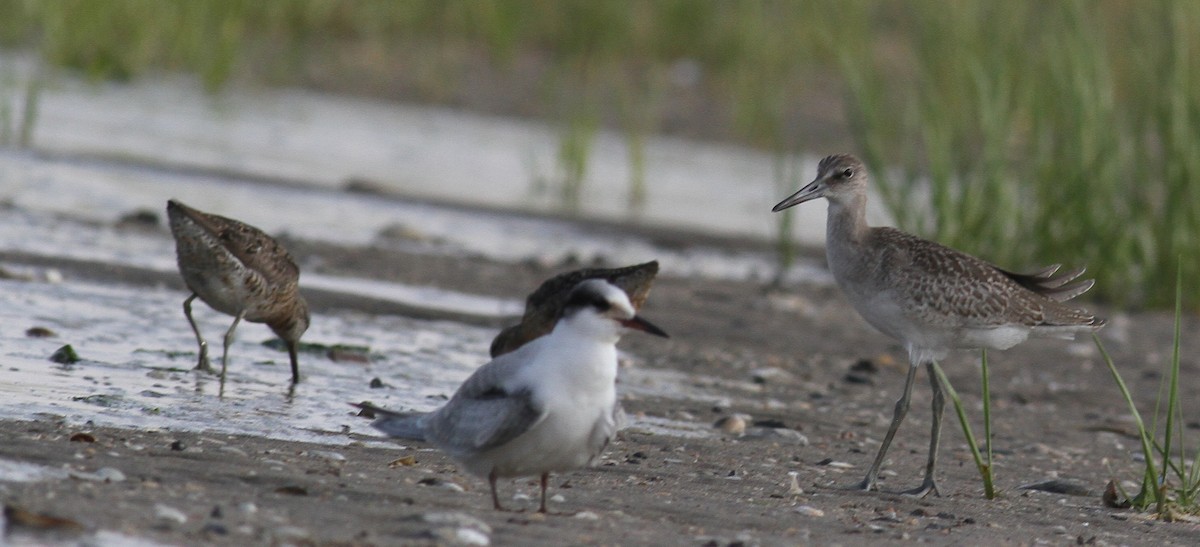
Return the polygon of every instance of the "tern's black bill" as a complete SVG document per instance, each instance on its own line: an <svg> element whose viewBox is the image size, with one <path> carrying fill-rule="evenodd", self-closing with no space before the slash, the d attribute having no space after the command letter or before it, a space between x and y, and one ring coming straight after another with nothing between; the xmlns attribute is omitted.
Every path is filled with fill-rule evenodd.
<svg viewBox="0 0 1200 547"><path fill-rule="evenodd" d="M645 332L654 335L669 338L668 334L660 328L639 316L636 316L630 319L621 321L622 325L628 328Z"/></svg>

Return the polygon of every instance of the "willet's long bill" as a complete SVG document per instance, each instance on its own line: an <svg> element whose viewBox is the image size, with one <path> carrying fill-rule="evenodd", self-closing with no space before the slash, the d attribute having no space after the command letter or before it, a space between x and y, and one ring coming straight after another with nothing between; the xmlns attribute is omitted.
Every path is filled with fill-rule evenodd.
<svg viewBox="0 0 1200 547"><path fill-rule="evenodd" d="M837 283L858 313L875 328L902 342L908 351L910 364L903 391L895 406L893 419L879 451L860 487L873 490L885 455L909 407L912 388L918 366L925 363L933 393L933 420L929 451L923 484L905 493L921 496L938 492L935 471L944 397L932 364L952 349L992 348L1007 349L1033 336L1072 339L1076 333L1096 331L1106 323L1087 312L1061 303L1087 291L1093 284L1092 280L1075 281L1085 270L1081 268L1057 274L1057 264L1027 275L1006 271L978 258L892 228L869 226L865 219L868 177L862 162L851 155L833 155L820 160L816 179L772 208L776 212L824 196L828 201L826 248L828 265Z"/></svg>

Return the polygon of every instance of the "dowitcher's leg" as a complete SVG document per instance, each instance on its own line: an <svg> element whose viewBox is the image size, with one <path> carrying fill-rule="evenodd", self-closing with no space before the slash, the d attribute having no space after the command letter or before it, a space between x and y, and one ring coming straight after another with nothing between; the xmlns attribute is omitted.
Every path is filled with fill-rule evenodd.
<svg viewBox="0 0 1200 547"><path fill-rule="evenodd" d="M183 309L197 340L199 347L199 356L198 363L195 369L210 372L215 372L211 366L208 357L208 346L193 318L192 314L191 303L198 295L193 293L183 302Z"/></svg>
<svg viewBox="0 0 1200 547"><path fill-rule="evenodd" d="M909 408L912 390L917 368L916 364L911 364L908 372L902 394L895 406L893 420L885 437L878 453L864 480L858 485L861 490L874 490L876 486L876 480L887 451L893 439Z"/></svg>
<svg viewBox="0 0 1200 547"><path fill-rule="evenodd" d="M932 405L932 417L931 436L928 459L922 484L918 488L904 492L906 494L921 497L925 497L931 493L940 497L940 492L937 486L935 478L935 470L939 444L941 424L945 399L940 383L934 369L934 362L925 363L933 394Z"/></svg>
<svg viewBox="0 0 1200 547"><path fill-rule="evenodd" d="M242 320L246 312L243 310L236 315L234 320L224 337L224 344L222 360L222 369L220 377L223 383L225 378L228 359L228 350L230 345L233 340L234 333L241 320Z"/></svg>
<svg viewBox="0 0 1200 547"><path fill-rule="evenodd" d="M289 355L292 374L292 383L293 385L299 382L300 378L298 368L297 342L292 342L288 341L286 344Z"/></svg>

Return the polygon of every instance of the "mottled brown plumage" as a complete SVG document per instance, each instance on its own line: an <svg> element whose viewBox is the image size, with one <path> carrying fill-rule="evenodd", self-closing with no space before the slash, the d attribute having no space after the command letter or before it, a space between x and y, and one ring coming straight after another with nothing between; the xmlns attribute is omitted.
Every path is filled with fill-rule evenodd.
<svg viewBox="0 0 1200 547"><path fill-rule="evenodd" d="M933 362L953 348L983 348L1007 349L1031 336L1073 338L1076 333L1096 331L1106 323L1087 312L1062 303L1090 289L1093 280L1074 281L1085 271L1081 268L1057 274L1058 264L1027 274L1011 273L973 256L889 227L871 228L865 221L868 174L859 159L846 155L834 155L821 160L815 180L774 207L775 212L823 196L829 201L826 246L829 268L847 298L863 318L879 330L903 342L909 352L911 366L888 433L861 487L873 490L884 456L907 410L917 367L924 363L929 371L933 397L934 420L924 483L908 493L922 495L938 491L934 477L943 400L942 389L933 374Z"/></svg>
<svg viewBox="0 0 1200 547"><path fill-rule="evenodd" d="M229 347L235 329L242 319L266 324L287 344L294 383L299 381L297 347L300 338L309 326L310 317L307 305L298 290L299 269L288 252L275 240L257 228L232 219L199 211L174 200L168 200L167 209L170 227L176 243L178 265L185 283L192 293L184 302L184 310L201 349L197 369L212 371L207 354L207 344L191 315L191 302L198 297L215 310L234 316L234 322L225 334L221 376L224 381Z"/></svg>
<svg viewBox="0 0 1200 547"><path fill-rule="evenodd" d="M513 351L526 343L551 331L561 315L563 306L572 289L586 279L601 278L613 284L625 291L636 310L640 310L648 295L659 268L657 260L627 267L611 269L594 268L577 270L557 275L544 282L527 297L524 313L520 323L502 330L494 339L490 348L490 353L493 358Z"/></svg>

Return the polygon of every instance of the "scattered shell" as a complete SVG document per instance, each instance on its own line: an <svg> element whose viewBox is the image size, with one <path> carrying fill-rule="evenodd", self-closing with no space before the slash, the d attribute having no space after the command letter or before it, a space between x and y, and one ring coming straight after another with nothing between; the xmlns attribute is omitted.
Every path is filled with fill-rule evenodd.
<svg viewBox="0 0 1200 547"><path fill-rule="evenodd" d="M240 448L232 446L223 446L218 448L218 451L227 453L242 457L247 457L248 455L245 451Z"/></svg>
<svg viewBox="0 0 1200 547"><path fill-rule="evenodd" d="M340 453L334 451L320 450L313 450L307 452L308 455L314 457L337 462L345 461L346 457Z"/></svg>
<svg viewBox="0 0 1200 547"><path fill-rule="evenodd" d="M458 512L432 512L418 515L409 518L435 526L430 532L435 538L451 544L479 545L485 546L490 544L491 527L481 520L467 514Z"/></svg>
<svg viewBox="0 0 1200 547"><path fill-rule="evenodd" d="M433 477L422 479L418 482L419 485L439 487L445 489L457 492L465 492L464 488L456 483L449 481Z"/></svg>
<svg viewBox="0 0 1200 547"><path fill-rule="evenodd" d="M154 505L154 510L155 518L160 521L171 522L182 525L187 522L188 518L182 511L164 504L159 503Z"/></svg>
<svg viewBox="0 0 1200 547"><path fill-rule="evenodd" d="M285 485L274 490L275 493L280 494L299 496L308 496L309 494L308 490L302 486L294 485Z"/></svg>
<svg viewBox="0 0 1200 547"><path fill-rule="evenodd" d="M850 464L850 463L837 461L830 459L824 459L816 465L819 465L837 469L853 469L854 465Z"/></svg>
<svg viewBox="0 0 1200 547"><path fill-rule="evenodd" d="M824 511L809 505L801 505L794 508L794 511L808 517L822 517L826 514Z"/></svg>
<svg viewBox="0 0 1200 547"><path fill-rule="evenodd" d="M1094 492L1085 485L1079 482L1066 479L1050 479L1044 481L1022 485L1018 487L1020 489L1042 491L1057 494L1062 494L1076 496L1093 496Z"/></svg>
<svg viewBox="0 0 1200 547"><path fill-rule="evenodd" d="M414 455L409 455L398 459L394 460L388 464L388 468L406 467L415 465L417 461Z"/></svg>
<svg viewBox="0 0 1200 547"><path fill-rule="evenodd" d="M276 542L285 543L297 542L306 540L310 537L310 533L306 529L295 526L285 525L277 528L272 531L272 535Z"/></svg>
<svg viewBox="0 0 1200 547"><path fill-rule="evenodd" d="M125 474L119 470L111 467L103 467L92 473L77 471L69 471L68 474L71 478L82 480L98 482L121 482L127 479Z"/></svg>
<svg viewBox="0 0 1200 547"><path fill-rule="evenodd" d="M81 524L73 520L46 514L36 513L14 505L6 504L3 509L3 519L0 523L6 523L6 527L0 528L8 532L18 528L37 530L61 530L78 531L84 529ZM5 539L0 535L0 540Z"/></svg>
<svg viewBox="0 0 1200 547"><path fill-rule="evenodd" d="M1121 495L1116 482L1113 480L1109 480L1102 495L1102 501L1105 506L1113 508L1127 508L1131 506L1131 501Z"/></svg>
<svg viewBox="0 0 1200 547"><path fill-rule="evenodd" d="M744 434L746 430L746 417L742 414L735 414L719 418L712 426L727 434L736 436L740 436Z"/></svg>
<svg viewBox="0 0 1200 547"><path fill-rule="evenodd" d="M745 435L748 438L768 440L780 442L786 442L800 446L808 446L809 442L808 438L803 434L797 431L785 428L754 427L746 430Z"/></svg>
<svg viewBox="0 0 1200 547"><path fill-rule="evenodd" d="M573 515L573 518L584 520L599 520L600 516L598 514L591 511L581 511Z"/></svg>
<svg viewBox="0 0 1200 547"><path fill-rule="evenodd" d="M793 374L779 367L767 367L755 370L750 374L753 382L759 384L793 382L795 378Z"/></svg>
<svg viewBox="0 0 1200 547"><path fill-rule="evenodd" d="M84 432L80 432L72 435L69 439L70 442L77 442L92 443L96 442L96 438L92 435L88 433Z"/></svg>

